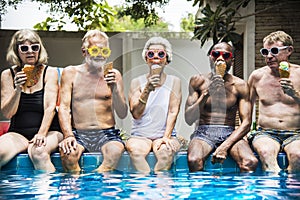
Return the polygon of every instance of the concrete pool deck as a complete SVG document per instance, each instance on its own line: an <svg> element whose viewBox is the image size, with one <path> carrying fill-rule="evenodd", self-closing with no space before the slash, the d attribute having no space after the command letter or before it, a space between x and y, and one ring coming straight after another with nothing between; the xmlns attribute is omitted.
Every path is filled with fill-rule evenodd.
<svg viewBox="0 0 300 200"><path fill-rule="evenodd" d="M34 169L28 154L22 153L17 156L4 166L3 166L1 170L9 170ZM102 163L103 157L101 153L84 153L79 161L80 165L82 169L87 171L92 170L98 167ZM230 156L224 161L223 165L217 164L214 165L210 162L211 156L206 160L204 170L210 171L211 170L227 169L231 171L239 172L239 169L234 160ZM187 151L179 151L175 157L171 170L180 171L188 169L187 158ZM118 165L117 170L121 171L132 172L136 172L130 160L129 154L126 152L124 152L120 160ZM280 153L278 156L278 160L279 166L283 169L287 168L288 162L285 153ZM51 157L53 163L58 170L62 170L62 166L60 158L59 153L55 153L51 155ZM152 170L156 162L156 158L152 152L147 156L147 160ZM261 165L259 162L256 172L261 172Z"/></svg>

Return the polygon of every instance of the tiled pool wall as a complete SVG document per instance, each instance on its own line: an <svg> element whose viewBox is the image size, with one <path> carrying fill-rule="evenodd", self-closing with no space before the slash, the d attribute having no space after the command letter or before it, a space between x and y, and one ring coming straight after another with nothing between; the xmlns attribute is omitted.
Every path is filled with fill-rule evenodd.
<svg viewBox="0 0 300 200"><path fill-rule="evenodd" d="M94 169L98 167L102 163L103 157L101 153L85 153L80 157L79 163L83 170L89 171ZM24 154L20 154L4 166L3 165L2 170L11 170L30 169L34 169L28 154ZM232 171L239 172L239 169L237 165L234 160L230 157L227 158L222 165L218 164L212 164L210 160L211 160L211 156L209 156L205 163L204 170L216 170L221 168L226 169ZM180 171L188 169L187 158L187 151L182 151L178 152L174 159L171 170ZM118 165L117 170L121 171L132 172L136 172L130 160L129 154L126 152L124 152L120 160ZM62 166L59 153L55 153L51 155L51 157L53 163L58 170L62 170ZM288 164L286 156L283 152L278 155L278 161L279 165L282 169L286 168ZM147 156L147 160L149 164L152 171L156 162L156 158L152 152ZM259 163L256 172L261 172L261 163Z"/></svg>

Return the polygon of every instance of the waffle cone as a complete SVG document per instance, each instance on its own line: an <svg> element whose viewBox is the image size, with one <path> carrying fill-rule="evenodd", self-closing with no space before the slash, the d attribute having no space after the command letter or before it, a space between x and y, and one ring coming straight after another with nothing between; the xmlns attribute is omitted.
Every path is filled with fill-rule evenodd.
<svg viewBox="0 0 300 200"><path fill-rule="evenodd" d="M34 75L33 71L35 67L36 66L30 65L26 65L28 64L24 65L23 69L21 70L26 74L27 78L27 79L24 85L27 87L30 87L34 85L33 81L34 77Z"/></svg>
<svg viewBox="0 0 300 200"><path fill-rule="evenodd" d="M104 70L104 76L105 76L109 73L110 72L108 71L113 69L113 62L108 62L110 63L107 63L103 66Z"/></svg>
<svg viewBox="0 0 300 200"><path fill-rule="evenodd" d="M151 68L151 72L152 74L156 74L160 75L162 70L162 67L159 65L152 65Z"/></svg>
<svg viewBox="0 0 300 200"><path fill-rule="evenodd" d="M220 76L224 77L226 70L226 63L222 62L223 63L217 63L216 68L216 74L218 75L222 75Z"/></svg>
<svg viewBox="0 0 300 200"><path fill-rule="evenodd" d="M289 78L290 74L291 73L287 70L284 70L279 68L280 79L281 78Z"/></svg>

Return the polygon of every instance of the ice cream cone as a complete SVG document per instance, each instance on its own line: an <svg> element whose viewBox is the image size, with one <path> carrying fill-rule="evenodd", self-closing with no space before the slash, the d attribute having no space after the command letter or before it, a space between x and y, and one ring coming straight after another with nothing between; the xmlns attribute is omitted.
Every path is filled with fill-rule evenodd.
<svg viewBox="0 0 300 200"><path fill-rule="evenodd" d="M152 76L153 74L157 74L160 75L162 71L163 67L162 69L162 66L155 64L156 65L152 65L151 68L151 72Z"/></svg>
<svg viewBox="0 0 300 200"><path fill-rule="evenodd" d="M27 79L24 85L26 87L30 87L34 85L34 80L33 82L34 76L34 75L33 71L35 67L36 66L25 64L22 70L26 75L27 77Z"/></svg>
<svg viewBox="0 0 300 200"><path fill-rule="evenodd" d="M104 71L104 76L105 76L109 73L110 72L108 71L113 69L113 62L108 62L110 63L106 63L103 67Z"/></svg>
<svg viewBox="0 0 300 200"><path fill-rule="evenodd" d="M289 78L290 74L289 69L289 63L285 61L281 61L283 62L280 62L279 69L280 78Z"/></svg>
<svg viewBox="0 0 300 200"><path fill-rule="evenodd" d="M221 75L223 78L226 72L226 67L227 67L225 62L221 61L218 61L216 64L216 68L215 66L216 73L217 75Z"/></svg>

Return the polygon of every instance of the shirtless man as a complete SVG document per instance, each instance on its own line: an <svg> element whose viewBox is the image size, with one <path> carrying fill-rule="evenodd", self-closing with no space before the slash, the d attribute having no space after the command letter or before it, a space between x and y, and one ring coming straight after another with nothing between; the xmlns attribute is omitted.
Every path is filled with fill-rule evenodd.
<svg viewBox="0 0 300 200"><path fill-rule="evenodd" d="M64 136L64 140L60 144L60 152L63 166L66 171L79 171L80 167L78 161L83 152L102 152L104 158L102 163L96 170L98 173L115 169L121 156L124 151L124 145L120 137L120 131L115 128L114 110L121 119L126 117L128 109L123 91L123 84L122 77L119 71L115 69L111 69L107 75L104 75L104 66L110 53L108 38L106 34L97 30L91 30L86 33L82 40L82 51L85 58L85 63L75 66L69 66L64 69L62 74L61 81L59 119Z"/></svg>
<svg viewBox="0 0 300 200"><path fill-rule="evenodd" d="M289 68L290 74L289 78L280 78L279 69L279 64L282 60L287 62L293 51L293 41L292 37L282 31L277 31L270 34L263 39L263 48L261 50L261 54L265 57L266 66L253 71L249 78L250 94L252 104L253 106L258 98L259 102L258 129L252 136L253 139L252 144L262 163L262 167L264 171L278 172L281 170L277 161L277 156L280 151L286 152L289 163L287 170L292 171L300 171L300 92L300 66L295 64L289 63Z"/></svg>
<svg viewBox="0 0 300 200"><path fill-rule="evenodd" d="M209 57L211 65L211 72L206 76L199 74L195 75L190 79L189 88L189 94L186 102L185 113L185 120L190 126L197 121L197 127L192 135L190 144L188 150L188 163L190 171L196 171L203 170L205 160L210 154L214 150L212 158L212 163L223 163L227 156L228 151L238 165L241 172L255 171L258 162L248 144L243 138L250 129L251 123L251 115L252 111L249 96L249 88L247 82L239 78L228 73L233 61L233 49L228 43L218 43L213 48ZM226 63L225 75L216 73L216 63ZM238 110L241 123L236 129L236 114Z"/></svg>

